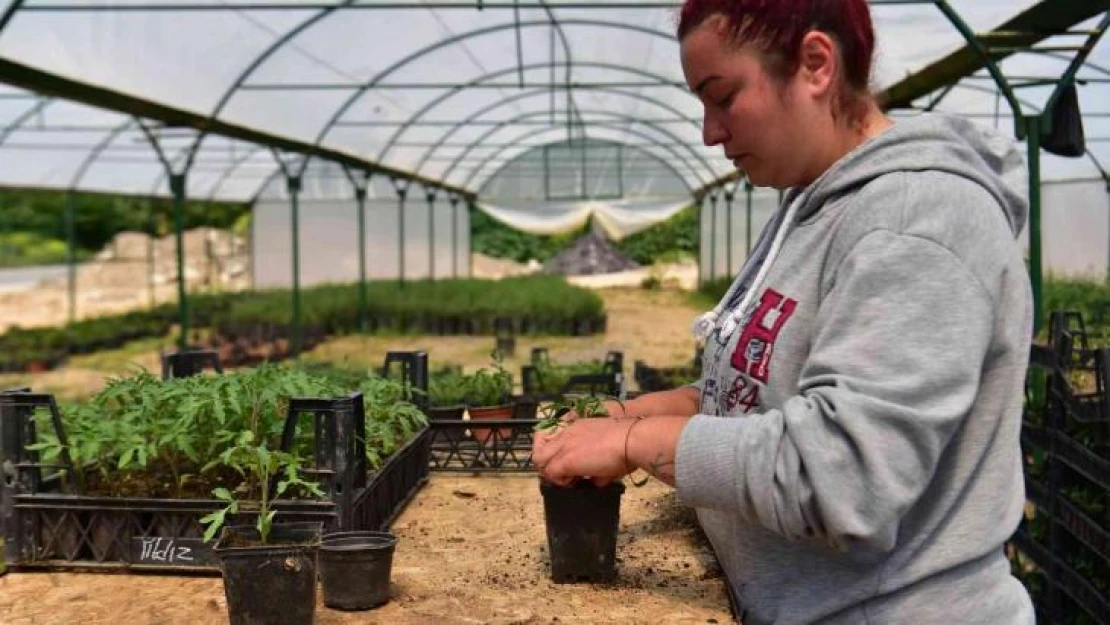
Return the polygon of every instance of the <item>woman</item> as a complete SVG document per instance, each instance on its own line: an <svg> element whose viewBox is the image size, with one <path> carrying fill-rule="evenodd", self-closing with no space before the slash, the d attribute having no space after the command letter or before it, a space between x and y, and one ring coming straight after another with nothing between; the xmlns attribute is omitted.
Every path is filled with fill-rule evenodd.
<svg viewBox="0 0 1110 625"><path fill-rule="evenodd" d="M925 115L892 124L867 91L875 39L866 0L686 0L678 29L685 80L704 106L704 142L718 146L757 185L790 190L723 302L695 323L704 347L704 374L698 385L610 405L614 419L574 419L535 442L533 459L545 477L562 485L585 476L603 484L641 468L676 488L679 500L693 506L726 571L746 625L813 623L1033 623L1032 605L1023 587L1011 575L1002 547L1019 522L1025 500L1019 443L1022 390L1031 333L1031 294L1017 238L1025 219L1023 160L1010 141L960 119Z"/></svg>

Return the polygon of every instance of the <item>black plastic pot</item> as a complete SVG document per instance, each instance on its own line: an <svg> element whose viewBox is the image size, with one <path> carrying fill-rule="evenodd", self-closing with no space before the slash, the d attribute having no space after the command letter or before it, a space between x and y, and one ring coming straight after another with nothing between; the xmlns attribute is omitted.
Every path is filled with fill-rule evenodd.
<svg viewBox="0 0 1110 625"><path fill-rule="evenodd" d="M233 526L225 528L213 551L219 559L231 625L311 625L314 619L316 599L317 560L322 524L317 523L274 524L267 545L259 544L259 532L252 526Z"/></svg>
<svg viewBox="0 0 1110 625"><path fill-rule="evenodd" d="M355 532L342 532L325 535L322 540L319 555L320 576L325 605L330 608L344 610L367 610L387 603L390 595L390 580L393 556L397 539L393 534L387 532L359 531Z"/></svg>
<svg viewBox="0 0 1110 625"><path fill-rule="evenodd" d="M467 407L463 405L445 407L439 406L429 408L427 412L429 419L434 420L462 420ZM464 436L464 430L456 428L453 428L444 430L443 435L444 440L452 441L461 440Z"/></svg>
<svg viewBox="0 0 1110 625"><path fill-rule="evenodd" d="M569 487L559 487L541 479L540 489L543 496L547 537L551 566L551 580L558 583L593 582L612 581L616 576L616 543L619 521L620 500L625 488L620 481L599 488L584 479Z"/></svg>

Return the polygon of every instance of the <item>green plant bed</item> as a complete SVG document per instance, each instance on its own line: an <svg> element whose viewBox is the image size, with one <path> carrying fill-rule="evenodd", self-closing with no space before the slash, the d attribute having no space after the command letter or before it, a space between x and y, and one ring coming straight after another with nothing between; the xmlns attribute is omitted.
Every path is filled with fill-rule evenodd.
<svg viewBox="0 0 1110 625"><path fill-rule="evenodd" d="M62 474L50 478L39 469L28 468L14 488L17 494L70 498L72 506L87 506L87 517L69 519L81 527L107 523L101 533L112 534L114 523L143 524L112 504L108 513L99 504L120 499L133 500L132 508L174 515L176 520L157 531L145 526L146 535L162 535L194 540L200 523L206 524L205 545L230 518L245 515L269 524L278 501L330 526L348 528L373 521L373 515L358 513L357 506L382 506L365 495L371 476L380 472L397 453L420 437L428 420L409 400L401 383L374 376L340 380L274 364L214 377L203 375L163 381L144 371L111 380L103 391L89 401L54 409L53 399L27 394L0 394L6 410L34 424L37 440L24 446L17 457L0 459L24 466L62 467ZM65 536L50 536L58 551L45 560L120 560L127 546L116 545L110 554L103 543L70 548L82 539L67 528ZM404 499L411 486L385 484L384 500ZM19 536L17 557L39 552L28 547L42 536ZM426 454L404 473L417 481L428 463ZM175 502L167 508L158 501Z"/></svg>
<svg viewBox="0 0 1110 625"><path fill-rule="evenodd" d="M328 336L351 334L364 331L382 334L493 335L498 318L510 318L517 333L539 335L587 335L606 331L604 304L596 293L571 285L558 276L527 276L496 281L469 279L406 282L403 286L394 281L375 281L367 285L368 303L365 320L360 317L358 284L326 285L302 290L302 347ZM119 346L129 340L165 336L178 321L176 305L167 304L148 310L81 321L70 326L28 329L13 328L0 337L0 371L23 372L33 367L50 370L62 362L67 354L82 354ZM216 342L250 344L291 340L293 333L290 311L292 294L286 289L251 292L195 295L188 296L192 329L213 328ZM254 364L263 358L244 357L228 364Z"/></svg>

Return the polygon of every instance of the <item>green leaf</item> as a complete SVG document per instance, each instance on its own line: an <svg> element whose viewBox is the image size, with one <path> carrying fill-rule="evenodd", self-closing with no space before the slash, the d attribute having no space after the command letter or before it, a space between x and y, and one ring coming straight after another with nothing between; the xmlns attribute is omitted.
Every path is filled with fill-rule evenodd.
<svg viewBox="0 0 1110 625"><path fill-rule="evenodd" d="M205 543L211 542L213 538L224 524L229 509L225 508L211 513L201 518L199 521L202 525L208 525L204 533L202 539Z"/></svg>

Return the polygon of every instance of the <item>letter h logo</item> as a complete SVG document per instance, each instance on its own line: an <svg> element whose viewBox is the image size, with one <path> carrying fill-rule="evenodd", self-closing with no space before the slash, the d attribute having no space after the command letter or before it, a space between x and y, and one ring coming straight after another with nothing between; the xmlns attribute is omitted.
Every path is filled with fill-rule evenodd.
<svg viewBox="0 0 1110 625"><path fill-rule="evenodd" d="M763 293L758 307L745 327L731 359L731 363L734 368L760 382L766 384L769 378L769 367L776 340L782 328L795 311L797 304L796 300L790 299L771 289L767 289Z"/></svg>

